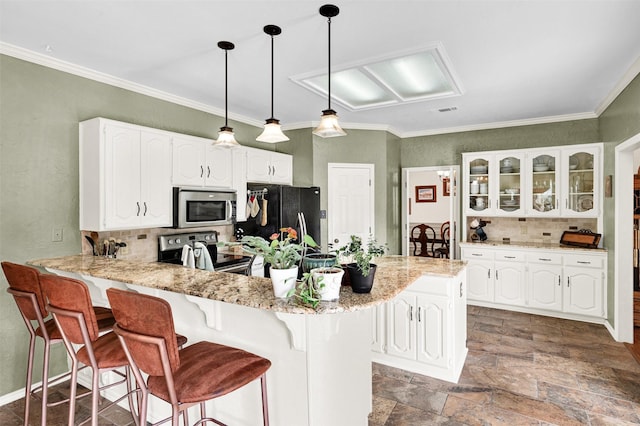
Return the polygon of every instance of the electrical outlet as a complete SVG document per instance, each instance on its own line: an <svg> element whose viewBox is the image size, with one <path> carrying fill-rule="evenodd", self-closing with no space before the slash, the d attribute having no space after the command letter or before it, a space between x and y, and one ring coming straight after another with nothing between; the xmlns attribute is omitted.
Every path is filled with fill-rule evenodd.
<svg viewBox="0 0 640 426"><path fill-rule="evenodd" d="M526 235L527 233L527 227L523 226L521 228L521 235Z"/></svg>
<svg viewBox="0 0 640 426"><path fill-rule="evenodd" d="M62 242L63 240L63 228L53 228L52 231L52 242Z"/></svg>

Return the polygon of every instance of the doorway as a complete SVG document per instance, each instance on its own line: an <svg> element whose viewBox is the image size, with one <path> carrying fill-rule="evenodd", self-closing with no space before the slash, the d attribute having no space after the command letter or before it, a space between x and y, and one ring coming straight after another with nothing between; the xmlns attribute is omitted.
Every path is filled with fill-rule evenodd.
<svg viewBox="0 0 640 426"><path fill-rule="evenodd" d="M616 340L633 344L634 335L633 328L633 284L631 279L633 268L633 222L634 200L632 196L633 192L633 179L637 169L634 171L634 152L640 148L640 133L615 147L615 162L616 178L614 183L615 187L615 235L613 268L615 272L614 285L614 304L615 310L612 334Z"/></svg>
<svg viewBox="0 0 640 426"><path fill-rule="evenodd" d="M459 227L460 215L459 194L457 183L460 172L460 165L453 165L449 166L435 166L402 168L402 206L401 210L402 222L402 254L406 256L413 254L413 248L410 239L410 233L413 226L417 224L428 224L439 232L442 223L448 221L450 225L450 231L449 258L454 259L459 258Z"/></svg>

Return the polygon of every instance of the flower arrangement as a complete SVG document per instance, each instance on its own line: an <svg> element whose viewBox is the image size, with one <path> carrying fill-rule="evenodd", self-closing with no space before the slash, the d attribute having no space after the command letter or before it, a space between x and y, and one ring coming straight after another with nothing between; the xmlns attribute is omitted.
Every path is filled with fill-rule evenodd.
<svg viewBox="0 0 640 426"><path fill-rule="evenodd" d="M251 236L245 236L240 241L243 245L244 250L252 254L263 256L266 263L271 264L272 268L277 269L288 269L294 267L302 258L302 253L306 247L319 247L310 235L304 235L302 243L293 243L298 239L297 231L290 227L286 228L281 228L279 233L275 233L270 236L270 242L261 237Z"/></svg>

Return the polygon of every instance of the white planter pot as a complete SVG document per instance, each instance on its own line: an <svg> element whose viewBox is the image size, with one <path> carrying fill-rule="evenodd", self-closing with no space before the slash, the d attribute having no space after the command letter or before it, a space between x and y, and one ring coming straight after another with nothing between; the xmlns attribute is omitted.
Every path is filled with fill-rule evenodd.
<svg viewBox="0 0 640 426"><path fill-rule="evenodd" d="M324 287L319 290L322 301L337 301L339 298L343 274L344 276L344 270L340 268L328 268L315 268L310 271L314 279L319 276L323 276Z"/></svg>
<svg viewBox="0 0 640 426"><path fill-rule="evenodd" d="M270 266L270 277L272 282L275 298L286 298L288 294L295 286L298 273L298 266L287 269L275 269Z"/></svg>

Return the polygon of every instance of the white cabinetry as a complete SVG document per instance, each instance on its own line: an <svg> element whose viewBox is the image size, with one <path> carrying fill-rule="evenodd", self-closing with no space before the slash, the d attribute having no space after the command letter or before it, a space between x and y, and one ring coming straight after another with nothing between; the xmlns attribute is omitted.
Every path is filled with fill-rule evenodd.
<svg viewBox="0 0 640 426"><path fill-rule="evenodd" d="M457 383L467 353L466 342L466 275L464 271L457 276L449 278L427 275L421 277L394 299L386 303L383 310L375 311L374 325L379 324L381 315L386 328L384 336L376 335L372 345L374 361L410 371ZM384 344L380 344L380 339L384 339Z"/></svg>
<svg viewBox="0 0 640 426"><path fill-rule="evenodd" d="M171 166L172 162L170 134L161 131L99 118L80 123L80 183L80 229L97 231L172 226Z"/></svg>
<svg viewBox="0 0 640 426"><path fill-rule="evenodd" d="M589 253L580 250L566 249L548 250L519 247L515 251L512 246L492 247L465 243L462 248L462 259L467 261L469 295L468 299L470 303L486 306L595 322L601 322L606 316L606 263L607 253L602 251Z"/></svg>
<svg viewBox="0 0 640 426"><path fill-rule="evenodd" d="M477 216L560 217L589 217L598 218L601 214L601 192L602 144L590 144L553 147L536 149L463 153L463 179L464 211L466 215Z"/></svg>
<svg viewBox="0 0 640 426"><path fill-rule="evenodd" d="M237 198L236 221L241 222L247 220L245 206L247 194L247 156L245 147L231 149L232 173L232 187L236 192Z"/></svg>
<svg viewBox="0 0 640 426"><path fill-rule="evenodd" d="M291 185L293 178L293 164L291 155L251 148L246 148L247 181L252 182L271 183Z"/></svg>
<svg viewBox="0 0 640 426"><path fill-rule="evenodd" d="M214 146L212 140L184 135L174 135L173 140L173 186L232 188L232 150Z"/></svg>

